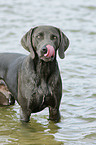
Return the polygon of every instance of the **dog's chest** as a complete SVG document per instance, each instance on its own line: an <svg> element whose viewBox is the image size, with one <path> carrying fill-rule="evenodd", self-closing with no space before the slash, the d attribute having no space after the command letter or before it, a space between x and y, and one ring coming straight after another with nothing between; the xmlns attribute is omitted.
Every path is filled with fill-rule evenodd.
<svg viewBox="0 0 96 145"><path fill-rule="evenodd" d="M38 64L35 68L33 64L31 68L31 66L26 68L25 69L24 67L25 71L23 71L23 75L22 75L24 79L20 79L24 82L22 82L23 86L21 87L26 89L23 89L25 93L24 94L24 95L27 100L29 108L33 111L31 112L36 112L36 110L41 110L48 106L52 106L56 105L53 103L55 102L54 97L55 83L53 86L52 83L52 79L53 81L55 77L58 77L56 76L52 77L55 70L54 67L50 67L50 65L39 63Z"/></svg>
<svg viewBox="0 0 96 145"><path fill-rule="evenodd" d="M54 90L55 85L53 88L52 84L51 86L52 82L49 83L50 77L50 75L48 75L48 71L47 73L42 73L38 75L39 74L34 74L34 78L31 79L28 86L30 86L30 99L27 100L29 100L29 104L31 104L28 106L32 107L32 111L35 112L37 111L35 110L41 110L48 106L52 106L56 105L53 103L55 102L54 97L54 92L55 88Z"/></svg>
<svg viewBox="0 0 96 145"><path fill-rule="evenodd" d="M39 85L35 84L35 88L33 88L30 95L30 100L28 97L29 106L28 104L29 108L33 111L31 112L37 112L37 110L41 111L43 109L48 106L54 106L55 104L53 103L55 103L53 91L50 85L46 84L44 80L43 79Z"/></svg>
<svg viewBox="0 0 96 145"><path fill-rule="evenodd" d="M38 98L42 97L41 98L45 96L48 97L52 96L53 94L53 90L52 92L53 89L51 85L48 81L46 78L46 81L43 77L42 80L40 77L36 77L35 82L35 87L33 87L34 92L33 90L33 92L37 95L35 96L38 96Z"/></svg>

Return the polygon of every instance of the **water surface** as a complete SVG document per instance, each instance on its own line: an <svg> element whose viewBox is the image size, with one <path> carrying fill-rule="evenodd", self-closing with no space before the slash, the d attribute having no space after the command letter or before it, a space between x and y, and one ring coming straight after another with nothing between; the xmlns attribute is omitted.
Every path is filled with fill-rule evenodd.
<svg viewBox="0 0 96 145"><path fill-rule="evenodd" d="M31 116L31 120L29 124L22 124L19 120L19 106L17 103L13 106L7 107L0 107L0 144L2 145L7 144L11 145L12 144L25 145L29 144L46 145L52 144L59 145L92 145L96 145L96 1L94 0L86 1L88 0L77 0L79 1L71 0L66 1L62 0L25 0L22 1L18 0L8 0L5 2L4 0L0 0L0 52L15 52L27 54L27 52L21 47L20 41L21 37L32 27L39 25L53 25L60 28L67 35L70 40L70 46L66 53L66 58L63 60L58 59L60 69L63 83L63 92L60 110L61 110L61 123L53 123L48 121L48 110L47 108L41 112Z"/></svg>

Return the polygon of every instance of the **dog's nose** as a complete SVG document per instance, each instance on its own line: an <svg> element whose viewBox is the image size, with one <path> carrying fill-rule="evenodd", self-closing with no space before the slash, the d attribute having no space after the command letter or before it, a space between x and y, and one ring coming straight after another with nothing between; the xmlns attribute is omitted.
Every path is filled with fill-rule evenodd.
<svg viewBox="0 0 96 145"><path fill-rule="evenodd" d="M47 52L47 47L45 45L42 49L44 54L48 53Z"/></svg>

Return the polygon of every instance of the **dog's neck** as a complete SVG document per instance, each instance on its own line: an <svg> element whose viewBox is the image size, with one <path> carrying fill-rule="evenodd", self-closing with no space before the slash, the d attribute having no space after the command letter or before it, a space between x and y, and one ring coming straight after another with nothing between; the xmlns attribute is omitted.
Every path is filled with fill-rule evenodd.
<svg viewBox="0 0 96 145"><path fill-rule="evenodd" d="M46 81L48 77L54 73L58 64L57 63L56 57L53 61L46 62L38 58L40 57L36 56L35 57L33 60L30 54L30 60L29 64L30 62L30 66L32 62L35 72L36 75L37 73L37 77L41 78L45 78Z"/></svg>

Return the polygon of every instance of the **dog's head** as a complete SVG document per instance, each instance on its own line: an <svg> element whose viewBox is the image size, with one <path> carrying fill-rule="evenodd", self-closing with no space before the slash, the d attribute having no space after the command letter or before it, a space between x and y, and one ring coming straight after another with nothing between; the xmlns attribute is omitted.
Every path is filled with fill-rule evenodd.
<svg viewBox="0 0 96 145"><path fill-rule="evenodd" d="M54 60L54 59L56 55L56 51L58 50L59 57L62 59L63 59L65 55L64 54L64 53L68 47L69 45L69 41L68 39L62 31L61 33L61 30L55 27L51 26L38 26L40 27L36 27L31 29L25 34L21 40L21 43L23 47L31 53L32 59L36 58L35 57L35 54L37 54L39 58L45 61L46 62Z"/></svg>

